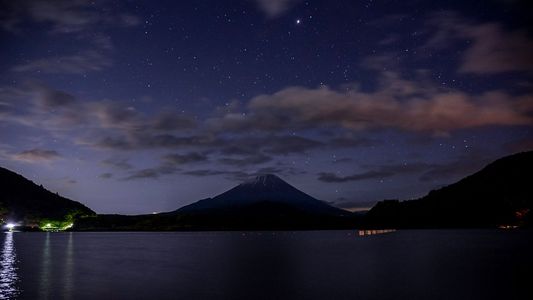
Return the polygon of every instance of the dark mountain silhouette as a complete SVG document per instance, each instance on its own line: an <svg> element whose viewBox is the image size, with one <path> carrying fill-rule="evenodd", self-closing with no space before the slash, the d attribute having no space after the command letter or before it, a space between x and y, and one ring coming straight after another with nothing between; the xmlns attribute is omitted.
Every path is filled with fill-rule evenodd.
<svg viewBox="0 0 533 300"><path fill-rule="evenodd" d="M416 200L404 201L390 200L379 202L368 212L365 218L367 226L392 227L493 227L504 224L530 226L531 212L533 205L533 150L505 157L495 161L476 173L448 186L432 191L426 196Z"/></svg>
<svg viewBox="0 0 533 300"><path fill-rule="evenodd" d="M127 230L199 230L278 229L316 229L339 228L353 228L354 220L354 215L347 211L333 207L298 190L275 175L263 175L239 185L215 197L201 200L172 212L157 214L158 215L126 216L110 215L84 220L83 223L79 223L77 229L100 230L100 229Z"/></svg>
<svg viewBox="0 0 533 300"><path fill-rule="evenodd" d="M347 222L353 218L352 213L333 207L302 192L276 176L267 174L245 182L213 198L204 199L181 208L172 213L180 216L188 226L199 228L226 229L293 229L342 227L353 226Z"/></svg>
<svg viewBox="0 0 533 300"><path fill-rule="evenodd" d="M266 174L245 182L213 198L204 199L176 210L177 213L210 212L225 211L244 208L258 205L267 206L270 204L281 207L285 207L308 214L329 215L345 215L349 212L331 206L306 194L295 188L275 175Z"/></svg>
<svg viewBox="0 0 533 300"><path fill-rule="evenodd" d="M22 176L3 168L0 168L0 217L4 222L11 221L22 222L29 226L38 226L42 220L51 221L69 221L78 216L95 214L92 210L78 202L67 199L51 192L27 179Z"/></svg>
<svg viewBox="0 0 533 300"><path fill-rule="evenodd" d="M96 215L89 209L81 204L54 194L14 173L0 168L0 206L3 219L9 217L23 219L27 222L37 222L43 219L59 219L74 215L85 215L90 217L76 219L74 230L241 230L306 229L351 229L359 227L419 228L480 227L493 227L504 225L531 227L533 203L533 190L530 186L533 175L533 151L502 158L490 164L480 171L458 182L434 191L419 199L407 201L388 200L377 203L364 217L333 207L298 190L275 175L264 175L243 183L215 197L201 200L171 212L149 215L126 216L120 215Z"/></svg>

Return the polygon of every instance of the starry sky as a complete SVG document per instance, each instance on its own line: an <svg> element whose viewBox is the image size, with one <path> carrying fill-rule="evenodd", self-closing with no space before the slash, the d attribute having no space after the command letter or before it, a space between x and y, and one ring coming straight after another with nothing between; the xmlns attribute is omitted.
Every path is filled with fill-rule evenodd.
<svg viewBox="0 0 533 300"><path fill-rule="evenodd" d="M533 10L527 1L498 0L460 1L357 1L239 0L225 1L170 1L0 0L0 164L62 195L81 202L100 213L138 214L173 210L200 199L216 195L257 174L274 173L301 190L341 208L363 210L384 199L413 199L474 172L496 158L533 148Z"/></svg>

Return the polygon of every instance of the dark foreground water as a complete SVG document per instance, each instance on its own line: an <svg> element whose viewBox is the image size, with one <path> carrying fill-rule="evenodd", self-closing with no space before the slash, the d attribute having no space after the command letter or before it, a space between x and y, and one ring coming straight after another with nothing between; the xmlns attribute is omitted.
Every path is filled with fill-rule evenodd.
<svg viewBox="0 0 533 300"><path fill-rule="evenodd" d="M402 231L370 236L359 236L357 231L271 232L128 233L0 233L1 267L0 299L20 298L25 299L518 299L520 295L531 295L533 279L533 231L446 231L422 230L418 231Z"/></svg>

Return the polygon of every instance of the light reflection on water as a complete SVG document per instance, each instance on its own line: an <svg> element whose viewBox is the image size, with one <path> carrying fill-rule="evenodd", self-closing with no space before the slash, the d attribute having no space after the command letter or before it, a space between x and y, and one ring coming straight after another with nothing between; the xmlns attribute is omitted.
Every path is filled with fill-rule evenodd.
<svg viewBox="0 0 533 300"><path fill-rule="evenodd" d="M41 262L42 262L40 275L39 286L39 299L48 299L50 282L49 283L50 273L51 260L50 249L50 234L51 233L47 232L42 249L42 257Z"/></svg>
<svg viewBox="0 0 533 300"><path fill-rule="evenodd" d="M15 249L13 241L13 232L7 232L4 239L4 244L2 250L2 254L0 260L0 299L12 299L16 298L19 293L17 286L18 279L16 263L16 256Z"/></svg>
<svg viewBox="0 0 533 300"><path fill-rule="evenodd" d="M53 233L47 232L42 245L42 250L40 264L38 295L38 299L55 299L59 297L62 299L73 299L74 284L73 280L74 270L74 258L73 254L74 248L74 240L73 233Z"/></svg>
<svg viewBox="0 0 533 300"><path fill-rule="evenodd" d="M70 232L68 238L66 249L65 258L64 274L63 295L63 299L72 299L73 287L73 272L74 268L73 249L73 234L74 233Z"/></svg>

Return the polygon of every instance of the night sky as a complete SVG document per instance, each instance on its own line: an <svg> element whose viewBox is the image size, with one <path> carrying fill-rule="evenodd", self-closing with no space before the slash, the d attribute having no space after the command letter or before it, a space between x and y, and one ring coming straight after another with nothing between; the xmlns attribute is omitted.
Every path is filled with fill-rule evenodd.
<svg viewBox="0 0 533 300"><path fill-rule="evenodd" d="M355 210L368 208L377 201L390 198L412 199L474 172L496 158L533 148L533 10L527 1L356 1L238 0L230 1L9 1L0 1L0 165L16 172L53 191L83 203L98 212L134 214L174 210L183 205L218 194L257 174L274 173L308 194L339 207Z"/></svg>

